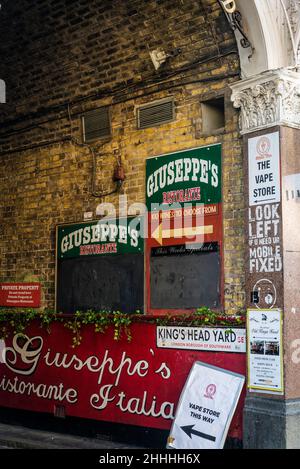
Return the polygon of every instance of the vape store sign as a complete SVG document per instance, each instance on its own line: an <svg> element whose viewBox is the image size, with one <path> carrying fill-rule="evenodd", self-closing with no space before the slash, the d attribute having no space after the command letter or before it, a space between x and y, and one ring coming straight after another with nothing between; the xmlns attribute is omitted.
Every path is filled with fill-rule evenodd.
<svg viewBox="0 0 300 469"><path fill-rule="evenodd" d="M277 131L248 139L248 179L249 197L248 220L248 274L249 296L257 308L271 308L278 305L282 271L282 241L281 208L280 161L279 132Z"/></svg>
<svg viewBox="0 0 300 469"><path fill-rule="evenodd" d="M274 203L280 202L280 169L279 146L279 132L275 132L273 133L250 139L248 143L249 147L249 206Z"/></svg>
<svg viewBox="0 0 300 469"><path fill-rule="evenodd" d="M212 366L202 362L195 362L182 392L168 441L168 448L179 449L218 449L223 448L231 420L234 414L246 378L242 375L230 372L221 368Z"/></svg>

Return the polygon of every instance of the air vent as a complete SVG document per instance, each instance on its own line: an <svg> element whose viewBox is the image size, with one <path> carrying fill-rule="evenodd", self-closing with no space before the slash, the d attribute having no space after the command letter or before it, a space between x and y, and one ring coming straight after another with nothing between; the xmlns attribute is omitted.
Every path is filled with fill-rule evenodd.
<svg viewBox="0 0 300 469"><path fill-rule="evenodd" d="M175 118L174 102L173 99L165 99L159 101L153 102L149 104L141 106L137 108L137 124L139 129L143 129L159 125L173 121Z"/></svg>
<svg viewBox="0 0 300 469"><path fill-rule="evenodd" d="M90 111L86 113L82 116L83 134L83 140L87 143L101 138L110 136L111 134L110 118L109 111L109 107L102 107L97 109Z"/></svg>

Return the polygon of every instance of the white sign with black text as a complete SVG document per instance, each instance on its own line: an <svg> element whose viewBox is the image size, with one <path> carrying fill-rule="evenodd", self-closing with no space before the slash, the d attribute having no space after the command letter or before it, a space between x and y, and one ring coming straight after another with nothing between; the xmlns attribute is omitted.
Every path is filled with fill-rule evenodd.
<svg viewBox="0 0 300 469"><path fill-rule="evenodd" d="M245 380L244 376L198 361L194 363L180 397L175 416L168 440L167 448L180 449L219 449L223 448L230 424L236 408Z"/></svg>
<svg viewBox="0 0 300 469"><path fill-rule="evenodd" d="M251 138L248 140L249 194L249 206L280 202L280 164L279 141L279 132L275 132L257 137Z"/></svg>
<svg viewBox="0 0 300 469"><path fill-rule="evenodd" d="M259 273L282 272L281 237L280 211L280 203L274 204L266 204L249 207L249 264L249 273Z"/></svg>
<svg viewBox="0 0 300 469"><path fill-rule="evenodd" d="M253 391L258 392L265 392L279 394L283 394L283 361L282 338L282 324L281 311L277 309L266 310L264 309L256 309L254 310L248 310L247 321L248 355L248 388Z"/></svg>
<svg viewBox="0 0 300 469"><path fill-rule="evenodd" d="M157 347L161 348L184 349L191 350L214 351L241 353L246 353L246 329L224 328L183 327L167 326L157 326Z"/></svg>

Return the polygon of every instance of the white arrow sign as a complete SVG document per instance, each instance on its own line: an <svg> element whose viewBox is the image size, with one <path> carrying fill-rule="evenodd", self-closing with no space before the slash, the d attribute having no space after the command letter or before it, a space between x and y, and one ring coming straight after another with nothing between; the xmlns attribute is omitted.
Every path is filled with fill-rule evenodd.
<svg viewBox="0 0 300 469"><path fill-rule="evenodd" d="M171 228L163 229L162 223L157 226L157 227L152 234L152 238L156 240L161 245L163 239L173 238L194 237L207 234L213 234L213 225L200 226L196 227L184 227L169 229Z"/></svg>

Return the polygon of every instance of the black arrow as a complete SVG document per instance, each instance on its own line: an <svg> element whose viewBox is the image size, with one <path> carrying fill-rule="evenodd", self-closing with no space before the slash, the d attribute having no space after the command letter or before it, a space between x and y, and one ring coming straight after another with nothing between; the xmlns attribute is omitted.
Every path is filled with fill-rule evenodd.
<svg viewBox="0 0 300 469"><path fill-rule="evenodd" d="M271 201L276 200L276 198L272 198L270 199L256 200L254 202L259 204L263 202Z"/></svg>
<svg viewBox="0 0 300 469"><path fill-rule="evenodd" d="M216 441L216 439L215 437L195 430L193 430L194 425L189 425L187 426L182 426L181 428L191 439L193 434L194 435L195 435L208 440L212 441Z"/></svg>

